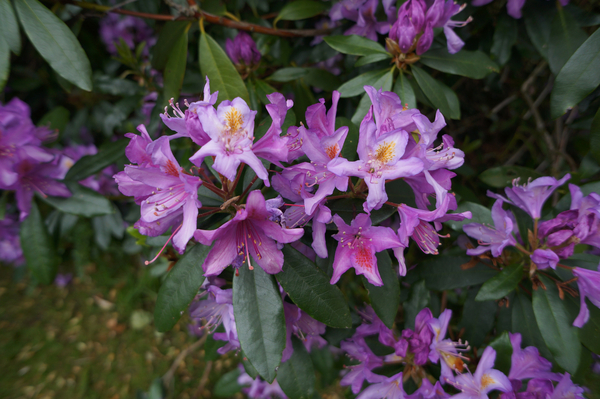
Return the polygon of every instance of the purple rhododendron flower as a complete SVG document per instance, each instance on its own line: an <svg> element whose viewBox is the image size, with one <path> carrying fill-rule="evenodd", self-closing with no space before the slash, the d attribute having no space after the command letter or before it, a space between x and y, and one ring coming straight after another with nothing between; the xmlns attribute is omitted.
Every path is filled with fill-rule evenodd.
<svg viewBox="0 0 600 399"><path fill-rule="evenodd" d="M554 389L553 394L545 398L552 399L560 399L569 398L567 399L583 398L584 389L574 384L573 383L569 374L570 373L565 373L562 378Z"/></svg>
<svg viewBox="0 0 600 399"><path fill-rule="evenodd" d="M495 362L496 352L492 347L488 346L485 349L480 359L476 370L474 374L468 373L457 375L451 384L456 388L462 392L452 397L458 399L479 399L488 398L488 393L493 390L498 390L504 392L508 392L512 390L512 386L508 378L501 372L492 368Z"/></svg>
<svg viewBox="0 0 600 399"><path fill-rule="evenodd" d="M469 236L478 240L480 246L476 248L467 250L467 254L474 256L482 254L490 249L494 257L499 257L506 246L516 246L517 243L512 234L517 225L513 220L512 215L509 211L505 211L502 207L503 201L499 198L494 204L492 208L492 217L495 228L476 223L464 224L463 231Z"/></svg>
<svg viewBox="0 0 600 399"><path fill-rule="evenodd" d="M513 350L511 357L511 368L508 376L510 380L521 380L534 378L556 380L560 380L560 375L556 373L551 372L552 366L551 362L540 356L538 349L532 346L521 349L521 334L517 333L509 333L511 343Z"/></svg>
<svg viewBox="0 0 600 399"><path fill-rule="evenodd" d="M254 190L248 196L245 209L240 207L233 218L215 230L196 230L194 237L204 245L211 245L213 241L217 241L202 266L206 276L221 274L223 269L238 260L248 262L248 266L252 269L250 257L269 274L275 274L281 271L283 264L283 254L276 243L290 243L301 238L304 232L302 228L286 229L277 223L270 220L271 216L267 209L264 197L260 191Z"/></svg>
<svg viewBox="0 0 600 399"><path fill-rule="evenodd" d="M405 357L407 350L414 354L414 362L418 365L423 365L428 361L429 349L433 338L433 334L429 326L429 322L433 317L431 311L427 308L425 308L419 312L415 320L415 331L408 329L403 330L401 339L394 345L395 353L400 356Z"/></svg>
<svg viewBox="0 0 600 399"><path fill-rule="evenodd" d="M344 32L345 36L354 34L366 37L375 41L377 40L377 33L384 34L388 33L390 26L389 22L385 21L378 21L375 16L379 1L377 0L342 0L332 6L329 16L333 22L346 19L356 22L354 26ZM391 1L384 1L384 7L389 19L392 9Z"/></svg>
<svg viewBox="0 0 600 399"><path fill-rule="evenodd" d="M109 13L100 20L100 36L105 45L108 52L113 55L117 55L116 44L122 39L130 49L134 50L137 45L142 42L147 42L143 52L145 56L149 56L149 50L156 42L153 29L149 27L143 19L130 16L126 16Z"/></svg>
<svg viewBox="0 0 600 399"><path fill-rule="evenodd" d="M5 215L3 219L0 220L0 261L11 263L15 266L20 266L25 263L25 261L20 243L20 225L16 216L10 215Z"/></svg>
<svg viewBox="0 0 600 399"><path fill-rule="evenodd" d="M308 344L307 350L310 350L310 346L314 342L318 342L318 345L322 346L326 344L326 342L320 335L325 333L326 325L314 319L299 308L294 304L283 301L286 326L286 346L283 352L281 361L284 362L290 358L293 352L292 339L292 334L296 335L305 345Z"/></svg>
<svg viewBox="0 0 600 399"><path fill-rule="evenodd" d="M401 372L389 378L382 377L378 379L376 383L363 390L361 394L357 396L357 399L378 399L382 398L393 399L403 399L408 396L403 388L403 373Z"/></svg>
<svg viewBox="0 0 600 399"><path fill-rule="evenodd" d="M241 364L239 366L241 373L238 377L237 382L240 385L245 387L241 389L250 399L273 399L277 398L282 399L286 399L287 397L279 385L276 379L270 384L262 379L258 376L254 379L248 375ZM248 387L244 386L251 385Z"/></svg>
<svg viewBox="0 0 600 399"><path fill-rule="evenodd" d="M555 269L557 264L559 260L559 256L551 250L547 249L541 249L537 248L530 257L532 261L536 265L538 269L545 269L549 267Z"/></svg>
<svg viewBox="0 0 600 399"><path fill-rule="evenodd" d="M508 199L502 196L494 193L488 192L488 196L498 199L518 207L525 211L534 219L539 219L541 216L541 210L546 200L554 191L571 177L570 174L566 174L562 179L558 180L552 177L541 177L522 185L518 185L519 179L513 179L513 188L508 187L504 189Z"/></svg>
<svg viewBox="0 0 600 399"><path fill-rule="evenodd" d="M54 279L54 283L57 287L62 288L66 287L71 281L73 277L72 273L65 273L67 274L58 273Z"/></svg>
<svg viewBox="0 0 600 399"><path fill-rule="evenodd" d="M247 66L251 66L259 63L260 61L261 55L254 41L250 35L243 31L239 31L234 40L228 38L226 41L225 47L227 54L233 62L235 64L243 64Z"/></svg>
<svg viewBox="0 0 600 399"><path fill-rule="evenodd" d="M576 319L574 320L573 325L580 328L586 323L588 322L590 315L585 299L588 298L595 306L600 308L600 271L596 271L575 267L572 270L573 275L578 278L577 280L577 284L579 288L580 296L580 311Z"/></svg>
<svg viewBox="0 0 600 399"><path fill-rule="evenodd" d="M386 249L395 248L401 244L398 238L391 228L379 226L372 226L370 217L365 214L360 214L352 221L350 226L346 224L340 216L336 214L333 218L334 223L338 226L339 232L333 236L339 243L335 255L333 266L333 273L330 283L334 284L338 281L342 274L352 267L354 268L357 274L362 274L371 284L382 287L383 283L377 267L377 260L375 253L380 252Z"/></svg>
<svg viewBox="0 0 600 399"><path fill-rule="evenodd" d="M435 363L440 362L441 366L441 381L452 381L454 377L452 371L461 372L465 369L463 359L467 359L458 352L469 349L466 343L462 344L459 340L458 344L449 339L444 339L447 331L452 312L451 310L447 309L440 314L439 318L431 318L428 322L433 334L433 339L430 346L429 360Z"/></svg>
<svg viewBox="0 0 600 399"><path fill-rule="evenodd" d="M412 394L411 399L445 399L450 397L450 395L444 391L439 381L437 381L434 386L427 378L424 378L421 385L417 391Z"/></svg>
<svg viewBox="0 0 600 399"><path fill-rule="evenodd" d="M349 357L358 360L360 363L356 365L347 367L348 372L344 376L340 382L340 386L351 386L352 392L357 395L360 390L365 379L369 382L377 382L382 377L372 373L371 369L384 365L382 359L373 353L364 340L364 338L355 336L351 339L342 341L340 346L342 350L346 352Z"/></svg>

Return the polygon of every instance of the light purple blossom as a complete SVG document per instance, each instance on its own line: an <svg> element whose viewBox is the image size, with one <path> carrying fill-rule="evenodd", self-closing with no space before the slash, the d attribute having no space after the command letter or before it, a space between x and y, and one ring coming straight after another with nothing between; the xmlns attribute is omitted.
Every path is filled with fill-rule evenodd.
<svg viewBox="0 0 600 399"><path fill-rule="evenodd" d="M20 225L16 217L12 215L5 215L3 219L0 220L0 261L13 264L15 266L20 266L25 263L25 261L20 243Z"/></svg>
<svg viewBox="0 0 600 399"><path fill-rule="evenodd" d="M345 36L354 34L366 37L375 41L377 40L377 33L384 34L388 33L390 25L387 21L378 21L375 16L379 1L377 0L343 0L334 4L330 11L330 17L333 22L346 19L356 22L356 24L344 32ZM391 2L387 1L383 3L389 16L389 8L391 8Z"/></svg>
<svg viewBox="0 0 600 399"><path fill-rule="evenodd" d="M62 288L66 287L71 281L73 277L72 273L65 273L67 274L58 273L54 279L54 283L57 287Z"/></svg>
<svg viewBox="0 0 600 399"><path fill-rule="evenodd" d="M237 379L237 383L242 386L250 385L251 386L242 388L242 390L250 399L273 399L275 398L286 399L287 397L279 385L276 379L270 384L262 379L258 376L254 379L247 374L243 369L243 366L240 364L239 368L242 372Z"/></svg>
<svg viewBox="0 0 600 399"><path fill-rule="evenodd" d="M537 267L539 269L545 269L549 267L555 269L559 259L558 255L549 249L543 249L537 248L530 257L532 261Z"/></svg>
<svg viewBox="0 0 600 399"><path fill-rule="evenodd" d="M250 35L243 31L239 31L235 38L232 40L228 38L226 41L225 48L228 55L234 64L242 64L246 66L252 66L258 64L260 61L261 55L254 41Z"/></svg>
<svg viewBox="0 0 600 399"><path fill-rule="evenodd" d="M445 399L451 396L445 392L438 380L433 386L427 378L424 378L421 385L418 390L411 395L411 399Z"/></svg>
<svg viewBox="0 0 600 399"><path fill-rule="evenodd" d="M439 318L431 318L428 322L433 334L433 339L430 346L429 360L434 363L440 362L441 368L441 375L440 379L443 383L454 380L453 371L460 373L464 371L465 368L463 360L465 357L458 352L469 350L468 343L454 342L450 339L445 339L450 319L452 314L452 310L446 309L440 314Z"/></svg>
<svg viewBox="0 0 600 399"><path fill-rule="evenodd" d="M264 197L259 190L254 190L248 196L245 209L240 207L233 218L215 230L196 230L194 236L202 245L211 245L213 241L217 241L202 265L206 276L217 275L236 260L240 263L244 261L248 262L248 266L252 269L251 258L269 274L275 274L281 271L283 264L283 254L278 247L278 243L290 243L301 238L303 234L303 228L286 229L277 223L270 220L271 216L267 209Z"/></svg>
<svg viewBox="0 0 600 399"><path fill-rule="evenodd" d="M505 211L502 207L503 201L499 199L494 204L492 208L492 218L494 222L494 228L482 224L474 223L467 224L463 226L463 231L469 236L478 240L480 246L476 248L467 250L467 254L473 256L480 255L489 250L491 250L493 257L499 257L506 246L515 246L518 244L512 234L517 225L513 220L512 215L509 211Z"/></svg>
<svg viewBox="0 0 600 399"><path fill-rule="evenodd" d="M583 398L584 389L574 384L573 383L569 374L570 373L565 373L562 378L554 389L552 395L545 397L548 399L562 399L567 398L572 399L579 398Z"/></svg>
<svg viewBox="0 0 600 399"><path fill-rule="evenodd" d="M356 395L361 389L362 385L365 380L369 382L378 382L381 377L370 371L375 368L383 365L383 360L379 357L375 355L367 345L363 337L356 336L351 339L342 341L340 347L349 357L359 361L359 364L347 367L348 372L344 376L340 382L340 386L351 386L352 392Z"/></svg>
<svg viewBox="0 0 600 399"><path fill-rule="evenodd" d="M320 336L325 333L326 325L316 320L307 314L295 305L284 301L283 301L286 326L286 346L282 355L282 362L287 361L291 356L293 352L292 339L292 334L296 335L306 345L308 344L307 350L310 350L310 345L316 342L321 346L325 345L326 341Z"/></svg>
<svg viewBox="0 0 600 399"><path fill-rule="evenodd" d="M551 372L552 367L552 363L546 359L540 356L538 349L532 346L521 349L521 334L517 333L509 333L511 343L513 350L511 357L511 368L508 376L510 380L522 380L534 378L556 380L557 382L560 378L559 374Z"/></svg>
<svg viewBox="0 0 600 399"><path fill-rule="evenodd" d="M382 377L374 384L366 388L361 394L357 396L357 399L379 399L383 398L392 399L400 399L409 398L403 388L403 373L401 372L389 378Z"/></svg>
<svg viewBox="0 0 600 399"><path fill-rule="evenodd" d="M100 20L100 36L105 45L108 52L113 55L117 55L116 45L122 39L132 51L140 42L147 42L143 52L145 56L149 56L149 50L156 42L153 29L148 26L142 18L114 14L108 13L105 17Z"/></svg>
<svg viewBox="0 0 600 399"><path fill-rule="evenodd" d="M580 328L589 320L590 314L585 299L589 299L595 306L600 308L600 271L596 271L575 267L572 270L573 275L578 278L577 280L577 284L579 288L580 296L580 311L576 319L574 320L573 325Z"/></svg>
<svg viewBox="0 0 600 399"><path fill-rule="evenodd" d="M433 317L431 311L427 308L425 308L419 312L415 320L415 330L405 329L402 332L402 337L394 346L396 354L400 356L405 357L408 350L414 354L414 362L418 365L424 365L428 361L429 349L434 335L429 326L429 322Z"/></svg>

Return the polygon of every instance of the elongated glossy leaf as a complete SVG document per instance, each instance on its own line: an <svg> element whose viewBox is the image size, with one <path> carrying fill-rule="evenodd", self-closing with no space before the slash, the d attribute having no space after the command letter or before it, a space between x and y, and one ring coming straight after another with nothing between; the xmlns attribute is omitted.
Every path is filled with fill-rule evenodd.
<svg viewBox="0 0 600 399"><path fill-rule="evenodd" d="M266 95L271 94L277 91L276 89L264 81L259 79L258 78L255 82L255 89L259 98L265 105L270 103ZM291 111L290 114L292 114Z"/></svg>
<svg viewBox="0 0 600 399"><path fill-rule="evenodd" d="M486 336L493 327L498 306L494 301L477 302L475 298L480 287L473 287L468 290L467 300L464 305L461 320L459 324L459 328L465 328L465 332L464 337L469 343L475 347L479 347L483 343Z"/></svg>
<svg viewBox="0 0 600 399"><path fill-rule="evenodd" d="M168 21L163 27L159 35L157 42L152 49L152 66L156 69L163 70L167 64L169 57L177 42L182 36L183 32L187 32L190 26L190 22L186 21Z"/></svg>
<svg viewBox="0 0 600 399"><path fill-rule="evenodd" d="M504 269L494 277L483 284L475 299L477 301L497 300L504 297L514 290L523 277L523 266L517 263L504 267Z"/></svg>
<svg viewBox="0 0 600 399"><path fill-rule="evenodd" d="M408 106L408 108L416 108L416 97L414 91L411 84L409 83L408 78L402 70L396 80L393 90L399 97L402 103Z"/></svg>
<svg viewBox="0 0 600 399"><path fill-rule="evenodd" d="M445 117L450 118L452 114L452 112L446 96L443 89L440 87L439 83L426 72L420 68L413 65L411 69L418 85L425 95L435 108L439 109Z"/></svg>
<svg viewBox="0 0 600 399"><path fill-rule="evenodd" d="M405 328L411 329L415 329L415 320L417 315L422 309L426 307L430 299L430 292L427 290L424 279L412 284L409 299L405 302L403 302L403 306L405 323Z"/></svg>
<svg viewBox="0 0 600 399"><path fill-rule="evenodd" d="M277 82L287 82L299 79L305 76L308 72L308 68L296 67L290 67L286 68L283 68L276 71L267 79Z"/></svg>
<svg viewBox="0 0 600 399"><path fill-rule="evenodd" d="M372 54L365 56L364 56L357 60L357 61L354 65L355 68L366 65L383 60L389 58L389 55L381 53L376 53L378 54Z"/></svg>
<svg viewBox="0 0 600 399"><path fill-rule="evenodd" d="M234 277L233 284L233 300L234 314L241 348L249 361L263 379L269 382L273 381L276 375L276 369L280 365L283 351L286 343L286 330L282 300L274 278L257 266L252 270L242 266L239 270L239 276Z"/></svg>
<svg viewBox="0 0 600 399"><path fill-rule="evenodd" d="M236 97L240 97L246 101L249 101L249 94L239 74L226 54L216 41L206 33L202 33L199 42L199 60L201 72L210 79L211 91L219 91L217 103L226 100L232 100Z"/></svg>
<svg viewBox="0 0 600 399"><path fill-rule="evenodd" d="M348 81L341 85L338 89L342 98L348 97L352 97L357 95L365 93L364 86L367 85L373 85L381 79L391 71L387 68L382 70L370 71L360 75Z"/></svg>
<svg viewBox="0 0 600 399"><path fill-rule="evenodd" d="M223 375L216 383L212 392L213 395L219 398L229 398L233 397L236 393L240 392L242 387L238 384L237 380L241 372L237 367L231 371Z"/></svg>
<svg viewBox="0 0 600 399"><path fill-rule="evenodd" d="M327 4L318 1L310 0L297 0L287 4L283 7L274 21L274 25L280 20L300 20L309 18L317 15L324 11L327 7Z"/></svg>
<svg viewBox="0 0 600 399"><path fill-rule="evenodd" d="M556 12L556 6L551 3L536 3L538 4L528 3L523 10L524 20L527 32L530 39L542 57L546 59L548 58L548 44L550 37L551 23Z"/></svg>
<svg viewBox="0 0 600 399"><path fill-rule="evenodd" d="M30 40L41 55L60 76L84 90L90 91L92 87L90 62L78 41L66 24L44 6L36 0L14 0L21 24Z"/></svg>
<svg viewBox="0 0 600 399"><path fill-rule="evenodd" d="M54 244L48 232L35 201L33 201L29 215L21 224L20 235L20 240L27 266L30 271L37 281L43 284L49 284L53 282L57 268L57 257Z"/></svg>
<svg viewBox="0 0 600 399"><path fill-rule="evenodd" d="M561 8L559 8L551 24L550 37L548 45L548 60L550 68L553 74L558 75L560 71L567 61L587 38L587 36L579 27L572 15Z"/></svg>
<svg viewBox="0 0 600 399"><path fill-rule="evenodd" d="M162 333L171 330L186 310L197 293L205 278L202 265L212 247L196 244L181 257L166 277L159 290L154 312L155 328Z"/></svg>
<svg viewBox="0 0 600 399"><path fill-rule="evenodd" d="M367 113L369 108L371 105L371 101L370 97L366 94L364 94L354 114L351 119L354 124L359 125ZM371 84L374 88L378 90L389 91L392 89L393 79L393 71L390 70L389 72L382 76L375 82Z"/></svg>
<svg viewBox="0 0 600 399"><path fill-rule="evenodd" d="M461 116L460 103L457 95L452 89L441 82L437 82L443 92L450 108L450 113L449 117L452 119L459 120Z"/></svg>
<svg viewBox="0 0 600 399"><path fill-rule="evenodd" d="M443 72L464 76L476 79L481 79L492 72L499 73L499 67L497 63L493 61L484 53L480 51L472 51L462 50L455 54L450 54L445 47L428 51L422 55L420 61L425 65Z"/></svg>
<svg viewBox="0 0 600 399"><path fill-rule="evenodd" d="M597 162L600 162L600 108L596 113L592 122L590 130L590 152Z"/></svg>
<svg viewBox="0 0 600 399"><path fill-rule="evenodd" d="M184 78L187 61L188 45L188 31L186 28L173 44L173 48L168 58L164 71L164 84L163 88L164 92L164 98L168 100L173 99L177 100L179 97ZM189 29L191 23L187 25Z"/></svg>
<svg viewBox="0 0 600 399"><path fill-rule="evenodd" d="M8 45L4 38L0 36L0 91L3 90L9 75L10 67L10 50Z"/></svg>
<svg viewBox="0 0 600 399"><path fill-rule="evenodd" d="M277 381L288 398L293 399L311 399L315 393L315 385L316 383L315 372L311 358L306 349L300 340L293 336L292 339L293 349L293 353L287 361L281 364L277 373Z"/></svg>
<svg viewBox="0 0 600 399"><path fill-rule="evenodd" d="M364 37L356 35L339 35L337 36L327 36L324 38L325 42L334 49L345 54L364 56L376 54L381 54L386 55L391 58L391 54L388 53L382 45L374 41Z"/></svg>
<svg viewBox="0 0 600 399"><path fill-rule="evenodd" d="M392 328L398 309L400 302L400 288L397 271L393 268L391 260L387 251L376 253L377 261L377 266L384 285L380 287L371 284L362 276L363 283L369 294L371 305L381 320L387 327Z"/></svg>
<svg viewBox="0 0 600 399"><path fill-rule="evenodd" d="M511 51L513 46L516 42L518 32L516 20L507 14L502 14L499 19L494 33L491 51L498 63L498 64L503 65L510 59Z"/></svg>
<svg viewBox="0 0 600 399"><path fill-rule="evenodd" d="M79 159L69 170L65 178L66 180L77 181L82 180L99 172L114 163L124 155L125 148L130 141L127 139L121 139L103 146L99 150L97 154L85 156Z"/></svg>
<svg viewBox="0 0 600 399"><path fill-rule="evenodd" d="M600 31L596 30L575 52L568 60L557 76L551 96L551 113L553 118L557 118L576 105L600 84L600 73L598 73L598 65L600 65Z"/></svg>
<svg viewBox="0 0 600 399"><path fill-rule="evenodd" d="M4 39L12 52L18 55L20 54L21 46L21 40L18 23L12 6L10 0L0 0L0 37L4 38Z"/></svg>
<svg viewBox="0 0 600 399"><path fill-rule="evenodd" d="M491 186L497 188L501 188L509 186L513 179L518 178L525 182L530 178L534 179L540 177L541 174L532 169L516 166L502 166L498 167L492 168L485 171L479 175L479 179Z"/></svg>
<svg viewBox="0 0 600 399"><path fill-rule="evenodd" d="M331 91L335 90L339 87L340 83L340 78L330 72L323 69L317 68L308 68L308 73L303 78L306 83L310 86L316 87L327 91Z"/></svg>
<svg viewBox="0 0 600 399"><path fill-rule="evenodd" d="M91 217L104 215L113 213L114 209L110 201L100 194L95 191L74 182L65 181L65 183L73 195L67 198L59 197L51 197L43 198L43 201L51 205L57 209L63 212L85 217Z"/></svg>
<svg viewBox="0 0 600 399"><path fill-rule="evenodd" d="M457 257L451 256L435 256L419 264L416 270L421 278L425 279L427 287L434 290L443 290L459 288L483 283L498 273L483 264L479 264L472 268L464 270L460 266L467 263L472 259L466 256Z"/></svg>
<svg viewBox="0 0 600 399"><path fill-rule="evenodd" d="M590 317L588 321L579 331L579 336L580 340L583 344L585 346L596 354L600 353L600 339L597 338L600 337L600 310L588 301L587 305L590 312Z"/></svg>
<svg viewBox="0 0 600 399"><path fill-rule="evenodd" d="M499 370L508 376L511 366L511 358L513 351L512 345L510 339L508 332L504 331L496 338L489 345L496 350L496 359L494 364L494 368Z"/></svg>
<svg viewBox="0 0 600 399"><path fill-rule="evenodd" d="M344 328L349 328L352 324L348 305L342 293L336 285L330 284L329 279L315 264L299 252L287 244L283 249L284 259L283 271L275 275L281 285L298 307L317 320L331 327Z"/></svg>
<svg viewBox="0 0 600 399"><path fill-rule="evenodd" d="M552 356L541 335L537 322L536 322L531 300L522 292L518 292L512 304L512 324L513 332L519 332L522 336L522 347L535 346L539 350L541 355L547 359L552 361Z"/></svg>
<svg viewBox="0 0 600 399"><path fill-rule="evenodd" d="M558 291L553 281L540 275L540 280L545 284L546 290L539 288L533 292L533 308L536 320L543 338L558 364L570 373L575 374L579 365L581 353L581 345L579 341L577 328L573 326L570 318L563 302L558 295Z"/></svg>

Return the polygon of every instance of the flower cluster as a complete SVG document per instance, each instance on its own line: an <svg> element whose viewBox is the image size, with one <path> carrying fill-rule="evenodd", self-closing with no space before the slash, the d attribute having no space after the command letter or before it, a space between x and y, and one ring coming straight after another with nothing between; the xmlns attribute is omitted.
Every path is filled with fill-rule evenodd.
<svg viewBox="0 0 600 399"><path fill-rule="evenodd" d="M395 2L388 0L382 1L383 5L384 11L387 16L387 21L378 21L376 16L379 0L342 0L332 6L329 15L331 21L335 23L344 19L355 22L355 25L345 31L346 36L354 34L366 37L372 40L377 40L377 33L382 34L388 33L390 29L390 24L394 22L396 9Z"/></svg>
<svg viewBox="0 0 600 399"><path fill-rule="evenodd" d="M115 14L108 14L100 20L100 27L99 34L106 47L107 51L112 55L117 55L117 45L121 39L132 51L137 45L143 42L147 43L142 53L147 57L149 54L149 50L156 42L156 38L153 29L145 23L143 19Z"/></svg>

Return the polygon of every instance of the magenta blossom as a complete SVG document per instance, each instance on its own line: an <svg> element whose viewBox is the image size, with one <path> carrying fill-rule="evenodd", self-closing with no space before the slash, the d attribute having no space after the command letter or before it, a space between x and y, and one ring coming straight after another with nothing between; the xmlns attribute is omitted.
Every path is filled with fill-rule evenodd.
<svg viewBox="0 0 600 399"><path fill-rule="evenodd" d="M551 362L540 356L538 349L532 346L521 349L521 334L517 333L509 333L511 343L513 350L511 357L511 368L508 376L510 380L522 380L534 378L556 380L560 380L560 375L555 373L551 372L552 366Z"/></svg>
<svg viewBox="0 0 600 399"><path fill-rule="evenodd" d="M351 386L353 394L357 394L361 389L362 385L365 380L369 382L378 382L382 377L374 374L371 370L377 367L381 367L383 363L382 359L374 354L367 345L363 337L354 336L352 339L342 341L340 347L350 357L359 361L359 364L347 367L348 372L344 376L340 382L340 386Z"/></svg>
<svg viewBox="0 0 600 399"><path fill-rule="evenodd" d="M375 16L379 1L377 0L343 0L334 4L330 11L330 17L333 22L346 19L356 22L357 23L343 34L348 35L357 34L355 35L363 36L375 41L377 40L377 33L383 34L388 33L390 25L387 21L378 21ZM389 0L383 2L385 11L389 18L391 12L394 8Z"/></svg>
<svg viewBox="0 0 600 399"><path fill-rule="evenodd" d="M216 241L203 264L203 268L206 276L218 275L228 266L236 262L244 261L248 262L248 266L252 269L250 257L269 274L275 274L281 271L283 264L283 254L276 243L290 243L301 238L304 232L302 228L287 229L271 220L271 214L267 209L266 201L260 191L255 190L248 195L246 207L238 210L233 218L215 230L196 230L194 237L204 245L209 245Z"/></svg>
<svg viewBox="0 0 600 399"><path fill-rule="evenodd" d="M467 254L474 256L482 254L490 249L494 257L499 257L506 246L515 246L518 244L512 234L517 225L513 220L512 215L509 211L505 211L502 207L502 200L498 199L494 204L492 208L492 218L494 222L495 228L481 224L475 223L467 224L463 226L463 231L469 236L478 240L480 246L476 248L467 250Z"/></svg>
<svg viewBox="0 0 600 399"><path fill-rule="evenodd" d="M577 280L577 284L579 288L580 296L580 311L577 317L573 323L574 326L581 328L589 320L590 314L585 299L588 298L595 306L600 308L600 271L596 271L575 267L572 270L573 275L578 278Z"/></svg>
<svg viewBox="0 0 600 399"><path fill-rule="evenodd" d="M391 399L404 399L408 397L403 388L403 373L401 372L389 378L382 377L377 379L376 383L365 389L356 399L378 399L382 398Z"/></svg>
<svg viewBox="0 0 600 399"><path fill-rule="evenodd" d="M538 269L545 269L549 267L555 269L559 260L559 256L550 249L543 249L537 248L530 257L532 261L536 265Z"/></svg>
<svg viewBox="0 0 600 399"><path fill-rule="evenodd" d="M371 284L382 287L383 283L377 267L377 260L375 253L388 249L397 247L401 244L398 238L391 228L378 226L372 226L370 217L365 214L360 214L352 221L349 227L340 216L336 214L333 219L339 230L339 232L333 236L339 243L335 255L335 259L333 265L333 273L330 284L334 284L338 281L342 274L352 267L354 268L357 274L362 274Z"/></svg>
<svg viewBox="0 0 600 399"><path fill-rule="evenodd" d="M467 360L460 352L470 349L466 343L458 342L454 342L450 339L445 339L450 319L452 314L451 310L447 309L440 314L439 318L431 318L428 322L430 328L433 333L433 339L430 346L429 360L434 363L440 362L441 366L441 375L440 380L445 381L453 381L453 371L460 373L465 370L465 366L463 360Z"/></svg>

